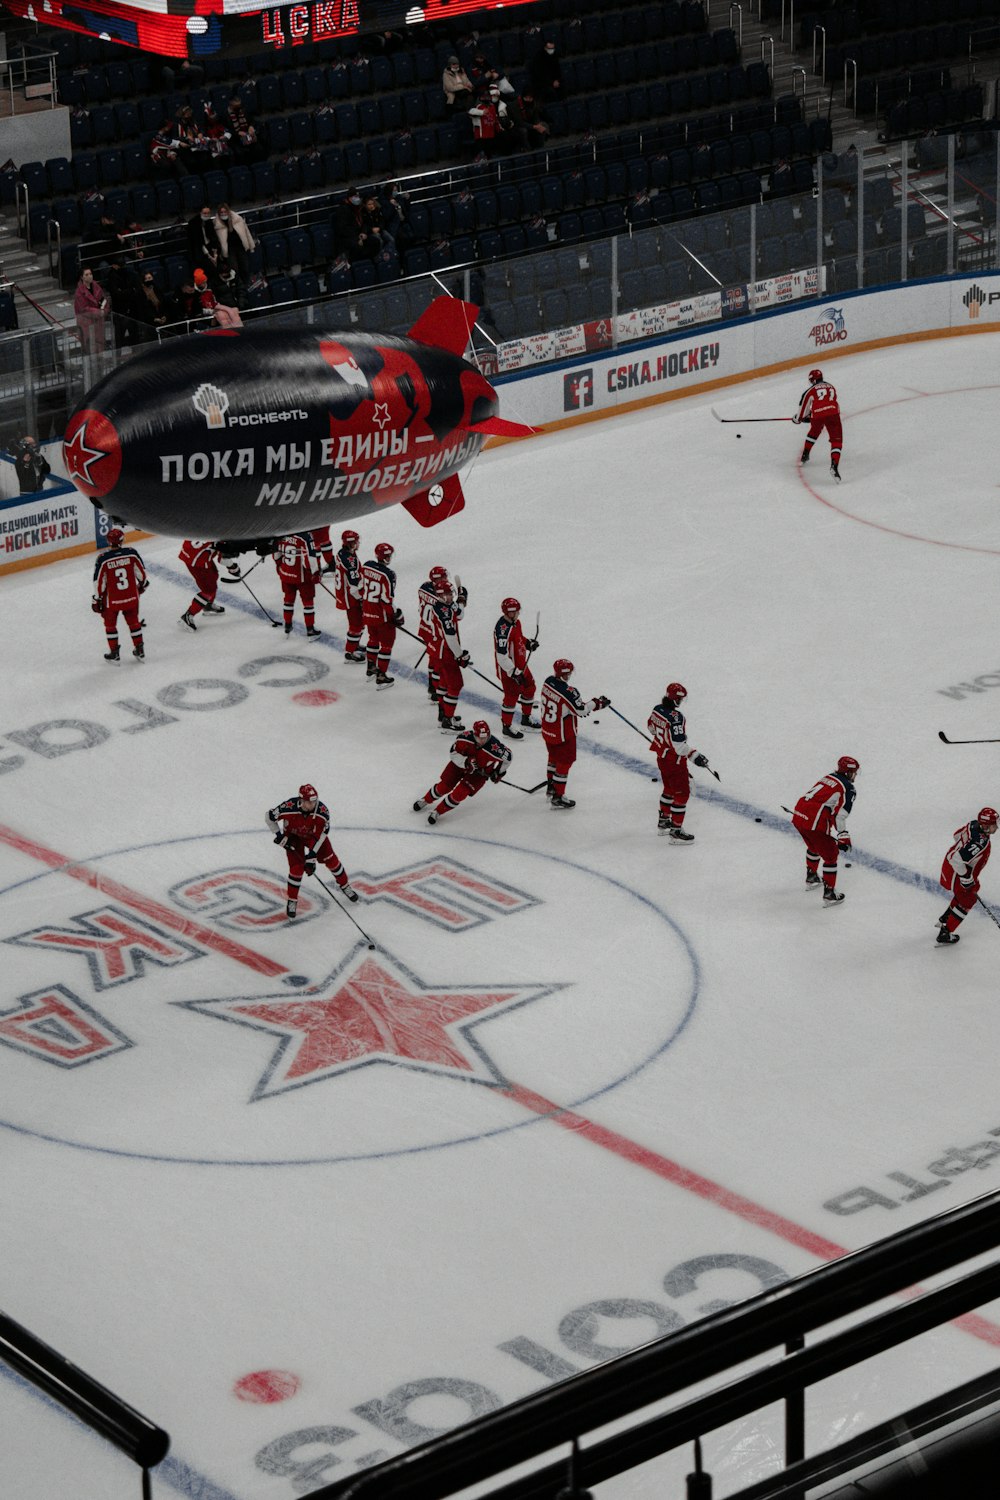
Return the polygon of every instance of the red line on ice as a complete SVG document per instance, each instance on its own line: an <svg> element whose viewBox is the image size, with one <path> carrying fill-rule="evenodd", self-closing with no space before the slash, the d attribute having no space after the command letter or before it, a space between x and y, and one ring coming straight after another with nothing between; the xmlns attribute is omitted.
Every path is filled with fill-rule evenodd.
<svg viewBox="0 0 1000 1500"><path fill-rule="evenodd" d="M59 872L76 879L174 931L194 939L199 944L243 964L261 975L277 976L288 973L286 966L257 953L235 940L214 931L110 877L89 869L86 865L70 860L41 843L0 824L0 841Z"/></svg>
<svg viewBox="0 0 1000 1500"><path fill-rule="evenodd" d="M510 1084L504 1091L514 1102L597 1145L681 1188L734 1214L827 1261L839 1258L850 1252L846 1248L665 1157L654 1151L516 1084ZM954 1319L954 1324L973 1336L1000 1347L1000 1327L973 1312ZM908 1295L916 1295L920 1289L916 1288Z"/></svg>

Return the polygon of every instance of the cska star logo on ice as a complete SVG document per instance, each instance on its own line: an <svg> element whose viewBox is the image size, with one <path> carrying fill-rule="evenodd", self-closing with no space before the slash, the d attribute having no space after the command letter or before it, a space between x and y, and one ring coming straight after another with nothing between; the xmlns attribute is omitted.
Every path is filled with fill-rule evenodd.
<svg viewBox="0 0 1000 1500"><path fill-rule="evenodd" d="M323 983L292 997L286 992L255 997L177 1002L184 1008L265 1033L276 1041L270 1060L252 1092L251 1101L267 1098L380 1061L492 1085L506 1082L475 1035L476 1027L491 1016L558 991L563 985L436 985L426 983L384 950L374 955L361 943Z"/></svg>

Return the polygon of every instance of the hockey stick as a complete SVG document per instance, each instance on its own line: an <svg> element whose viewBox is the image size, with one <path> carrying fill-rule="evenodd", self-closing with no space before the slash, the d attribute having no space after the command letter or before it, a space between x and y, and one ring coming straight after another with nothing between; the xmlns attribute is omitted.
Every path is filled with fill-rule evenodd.
<svg viewBox="0 0 1000 1500"><path fill-rule="evenodd" d="M530 788L526 788L516 783L511 782L503 777L498 784L502 786L506 786L524 793L528 795L532 795L541 789L547 786L548 782L545 780Z"/></svg>
<svg viewBox="0 0 1000 1500"><path fill-rule="evenodd" d="M260 610L275 628L281 625L282 622L273 618L265 608L259 599L249 585L245 583L245 577L242 576L238 581L245 584L248 592L254 600Z"/></svg>
<svg viewBox="0 0 1000 1500"><path fill-rule="evenodd" d="M949 739L943 731L939 731L938 736L941 741L949 745L979 744L988 743L1000 743L1000 739L973 739L955 740Z"/></svg>
<svg viewBox="0 0 1000 1500"><path fill-rule="evenodd" d="M609 703L608 706L611 712L624 722L651 745L653 742L639 727Z"/></svg>
<svg viewBox="0 0 1000 1500"><path fill-rule="evenodd" d="M781 809L791 816L794 816L794 811L783 804L781 804ZM844 860L844 868L851 868L852 866L851 862Z"/></svg>
<svg viewBox="0 0 1000 1500"><path fill-rule="evenodd" d="M319 877L317 873L313 870L313 877L334 901L334 905L343 912L366 940L370 950L374 950L376 946L375 942L367 931L358 923L349 910L337 898L335 890Z"/></svg>
<svg viewBox="0 0 1000 1500"><path fill-rule="evenodd" d="M720 423L742 425L748 423L771 422L791 422L795 419L791 417L747 418L725 418L718 414L714 408L711 408L712 414Z"/></svg>
<svg viewBox="0 0 1000 1500"><path fill-rule="evenodd" d="M977 895L976 899L978 903L994 923L996 925L1000 928L1000 922L986 903Z"/></svg>

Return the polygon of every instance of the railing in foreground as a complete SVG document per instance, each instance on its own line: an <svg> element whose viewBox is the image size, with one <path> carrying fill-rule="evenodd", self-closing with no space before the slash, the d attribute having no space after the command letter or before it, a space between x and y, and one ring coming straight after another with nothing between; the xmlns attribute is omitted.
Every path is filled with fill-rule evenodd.
<svg viewBox="0 0 1000 1500"><path fill-rule="evenodd" d="M553 1500L566 1484L567 1460L549 1461L529 1474L504 1483L504 1473L622 1419L783 1346L784 1357L716 1389L581 1448L574 1460L574 1488L597 1484L779 1400L785 1401L786 1477L799 1487L821 1466L827 1480L847 1473L857 1463L856 1442L845 1449L841 1467L835 1466L836 1451L804 1460L805 1389L985 1304L1000 1294L1000 1257L934 1290L913 1295L917 1283L1000 1247L1000 1192L995 1192L851 1254L752 1299L510 1405L354 1477L314 1491L311 1500L379 1500L392 1495L437 1500L494 1479L496 1485L477 1491L507 1500ZM806 1334L901 1293L907 1300L805 1348ZM692 1494L711 1495L710 1476L699 1474Z"/></svg>
<svg viewBox="0 0 1000 1500"><path fill-rule="evenodd" d="M142 1470L142 1500L150 1500L149 1470L162 1461L170 1447L169 1435L67 1359L5 1314L0 1313L0 1359L32 1385L45 1393L91 1430L110 1443Z"/></svg>

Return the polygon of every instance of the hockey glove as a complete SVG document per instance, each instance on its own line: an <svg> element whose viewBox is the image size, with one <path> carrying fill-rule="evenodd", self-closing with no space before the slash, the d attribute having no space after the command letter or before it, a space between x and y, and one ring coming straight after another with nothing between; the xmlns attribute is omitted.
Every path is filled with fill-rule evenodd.
<svg viewBox="0 0 1000 1500"><path fill-rule="evenodd" d="M706 756L699 752L692 757L694 765L700 768L708 768L708 760Z"/></svg>
<svg viewBox="0 0 1000 1500"><path fill-rule="evenodd" d="M149 583L148 578L140 584L139 589L139 593L143 593L148 589Z"/></svg>
<svg viewBox="0 0 1000 1500"><path fill-rule="evenodd" d="M511 674L511 680L513 683L519 690L525 688L525 677L523 673L516 672L516 673Z"/></svg>
<svg viewBox="0 0 1000 1500"><path fill-rule="evenodd" d="M790 419L794 425L798 425L800 420L797 414Z"/></svg>
<svg viewBox="0 0 1000 1500"><path fill-rule="evenodd" d="M227 564L227 571L229 575L234 581L238 581L242 577L240 570L239 564L234 561Z"/></svg>
<svg viewBox="0 0 1000 1500"><path fill-rule="evenodd" d="M279 832L275 834L273 842L277 845L288 848L289 843L289 837Z"/></svg>
<svg viewBox="0 0 1000 1500"><path fill-rule="evenodd" d="M401 627L404 625L404 615L401 609L396 608L394 611L393 619L396 626Z"/></svg>
<svg viewBox="0 0 1000 1500"><path fill-rule="evenodd" d="M305 863L304 872L307 877L315 874L317 863L315 857L307 857Z"/></svg>
<svg viewBox="0 0 1000 1500"><path fill-rule="evenodd" d="M609 707L611 700L606 696L602 695L595 698L594 703L595 711Z"/></svg>
<svg viewBox="0 0 1000 1500"><path fill-rule="evenodd" d="M457 591L457 602L460 607L464 607L466 605L468 598L468 589L464 586L460 586Z"/></svg>
<svg viewBox="0 0 1000 1500"><path fill-rule="evenodd" d="M468 651L463 650L457 659L457 665L460 667L468 667L471 663L471 657Z"/></svg>
<svg viewBox="0 0 1000 1500"><path fill-rule="evenodd" d="M539 643L536 639L532 639L525 642L526 650L531 653L538 649Z"/></svg>
<svg viewBox="0 0 1000 1500"><path fill-rule="evenodd" d="M102 606L101 601L97 598L93 598L91 606L93 612L97 614L102 614Z"/></svg>
<svg viewBox="0 0 1000 1500"><path fill-rule="evenodd" d="M963 875L959 876L959 883L965 890L978 889L976 878L970 871Z"/></svg>
<svg viewBox="0 0 1000 1500"><path fill-rule="evenodd" d="M850 835L845 832L840 832L837 837L837 846L840 851L849 851L852 847L852 841Z"/></svg>
<svg viewBox="0 0 1000 1500"><path fill-rule="evenodd" d="M490 773L490 780L497 784L504 779L506 773L506 769L498 768Z"/></svg>

